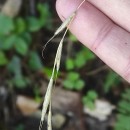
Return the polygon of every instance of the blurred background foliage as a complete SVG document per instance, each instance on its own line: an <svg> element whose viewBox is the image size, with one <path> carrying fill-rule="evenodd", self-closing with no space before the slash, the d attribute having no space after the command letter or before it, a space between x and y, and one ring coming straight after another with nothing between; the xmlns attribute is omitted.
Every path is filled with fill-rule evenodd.
<svg viewBox="0 0 130 130"><path fill-rule="evenodd" d="M43 82L47 83L52 71L53 62L58 44L61 38L61 35L53 40L52 44L48 45L44 52L44 59L42 56L42 49L47 40L50 38L55 30L61 23L55 11L55 1L42 1L30 0L24 1L9 0L5 1L0 1L0 8L1 9L0 16L0 86L5 86L13 91L16 95L21 94L33 97L34 100L41 103L43 94L41 91L41 87L43 86ZM81 101L83 106L87 106L89 109L95 109L95 101L98 99L102 99L108 101L117 107L114 113L115 122L111 129L120 130L130 130L130 119L128 115L130 112L130 92L129 85L121 78L109 68L97 57L89 50L85 47L70 33L68 33L65 39L64 44L60 71L58 75L57 84L63 87L62 89L75 92L81 94ZM20 124L16 128L16 130L24 130L24 126ZM12 8L12 4L16 4L15 7ZM21 2L21 4L16 2ZM45 90L47 88L44 86Z"/></svg>
<svg viewBox="0 0 130 130"><path fill-rule="evenodd" d="M9 76L7 83L15 87L21 88L26 87L30 84L32 84L31 81L30 76L26 74L23 73L25 67L30 71L39 71L43 69L43 64L39 55L38 48L33 41L33 34L41 30L39 29L45 28L49 28L48 20L50 16L49 9L47 4L39 4L41 3L37 4L37 10L39 15L38 17L32 16L23 17L19 16L15 18L12 18L2 13L0 15L0 66L2 67L6 67L8 73L5 74L5 76Z"/></svg>

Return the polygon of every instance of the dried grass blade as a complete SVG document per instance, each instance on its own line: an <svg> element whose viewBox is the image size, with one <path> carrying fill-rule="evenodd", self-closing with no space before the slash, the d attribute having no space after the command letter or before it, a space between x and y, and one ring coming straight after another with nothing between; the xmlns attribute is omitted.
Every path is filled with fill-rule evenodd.
<svg viewBox="0 0 130 130"><path fill-rule="evenodd" d="M48 115L48 130L52 130L52 123L51 120L52 122L52 118L51 105L51 99L50 102Z"/></svg>
<svg viewBox="0 0 130 130"><path fill-rule="evenodd" d="M49 82L47 90L43 104L42 112L41 119L40 123L39 130L41 130L44 119L47 111L48 106L50 102L52 89L53 85L53 77L51 77Z"/></svg>
<svg viewBox="0 0 130 130"><path fill-rule="evenodd" d="M67 27L72 19L73 19L76 14L76 12L73 12L61 25L55 32L54 34L57 35Z"/></svg>

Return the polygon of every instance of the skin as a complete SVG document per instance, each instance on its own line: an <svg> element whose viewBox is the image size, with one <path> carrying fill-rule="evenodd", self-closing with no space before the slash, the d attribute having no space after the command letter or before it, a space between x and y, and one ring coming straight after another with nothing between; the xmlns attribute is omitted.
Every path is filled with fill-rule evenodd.
<svg viewBox="0 0 130 130"><path fill-rule="evenodd" d="M87 47L91 50L102 60L116 72L120 75L126 80L130 83L130 14L129 16L130 10L130 0L86 0L85 2L80 8L77 13L75 18L70 27L70 30L79 40L81 42ZM82 1L83 0L57 0L56 4L56 8L59 16L63 21L63 17L66 18L73 12Z"/></svg>

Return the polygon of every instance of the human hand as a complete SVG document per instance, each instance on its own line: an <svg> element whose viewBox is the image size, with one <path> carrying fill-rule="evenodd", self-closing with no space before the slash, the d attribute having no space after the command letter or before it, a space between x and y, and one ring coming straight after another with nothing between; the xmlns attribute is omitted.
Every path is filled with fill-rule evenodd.
<svg viewBox="0 0 130 130"><path fill-rule="evenodd" d="M130 83L130 1L128 0L86 0L86 1L80 8L77 13L77 14L70 27L71 32L86 46L90 49L108 65ZM61 19L64 17L67 18L76 8L82 1L83 0L57 0L56 7L58 13Z"/></svg>

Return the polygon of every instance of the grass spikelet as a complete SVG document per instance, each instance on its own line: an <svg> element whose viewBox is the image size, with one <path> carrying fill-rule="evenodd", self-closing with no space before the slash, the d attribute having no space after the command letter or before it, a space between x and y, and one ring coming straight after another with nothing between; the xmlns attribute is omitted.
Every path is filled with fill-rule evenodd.
<svg viewBox="0 0 130 130"><path fill-rule="evenodd" d="M74 17L76 14L76 12L73 12L61 25L55 32L54 34L47 42L43 47L42 53L42 57L43 57L43 53L46 47L53 38L54 40L55 35L56 36L61 32L68 26L70 22Z"/></svg>
<svg viewBox="0 0 130 130"><path fill-rule="evenodd" d="M60 42L60 43L57 50L56 59L55 57L56 67L57 73L58 73L60 66L60 62L62 50L63 44L63 38Z"/></svg>
<svg viewBox="0 0 130 130"><path fill-rule="evenodd" d="M55 38L55 36L56 36L61 32L68 26L71 21L75 16L78 10L85 1L86 0L83 0L74 12L63 22L55 32L53 36L51 37L43 47L42 53L42 57L43 57L43 53L46 47L49 43L49 42Z"/></svg>
<svg viewBox="0 0 130 130"><path fill-rule="evenodd" d="M57 73L58 73L60 66L61 57L63 44L64 39L66 34L68 30L68 26L67 29L66 29L64 34L61 40L57 50L56 58L55 59L56 63L56 67ZM71 18L71 20L72 20L72 19Z"/></svg>
<svg viewBox="0 0 130 130"><path fill-rule="evenodd" d="M57 35L67 27L72 19L73 19L76 14L76 12L73 12L61 25L57 30L56 30L54 35Z"/></svg>

